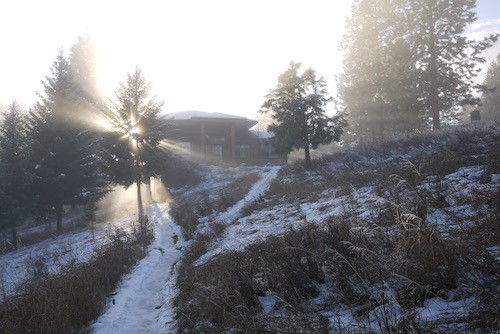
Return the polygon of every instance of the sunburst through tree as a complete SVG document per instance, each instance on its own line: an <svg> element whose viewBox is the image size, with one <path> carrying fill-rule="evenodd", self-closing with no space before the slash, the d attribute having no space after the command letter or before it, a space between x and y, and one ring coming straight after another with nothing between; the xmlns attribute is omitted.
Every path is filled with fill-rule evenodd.
<svg viewBox="0 0 500 334"><path fill-rule="evenodd" d="M115 98L110 107L103 110L104 120L106 131L103 135L104 156L106 171L110 177L112 182L127 188L134 184L137 188L138 217L140 226L143 232L147 220L144 213L141 185L142 183L149 184L151 178L159 176L161 169L167 158L167 153L159 147L159 142L166 138L168 131L168 126L167 122L157 117L164 103L150 96L151 84L146 81L140 68L136 68L134 72L127 75L126 81L121 83L115 93Z"/></svg>

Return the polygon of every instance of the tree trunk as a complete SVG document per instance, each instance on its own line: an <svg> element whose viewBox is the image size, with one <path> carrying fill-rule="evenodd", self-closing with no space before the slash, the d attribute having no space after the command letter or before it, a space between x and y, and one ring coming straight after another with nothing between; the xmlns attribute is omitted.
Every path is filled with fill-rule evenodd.
<svg viewBox="0 0 500 334"><path fill-rule="evenodd" d="M139 150L139 143L136 133L134 138L135 142L135 162L134 160L135 167L135 179L137 191L138 218L141 231L143 234L145 230L145 221L143 205L141 189L141 182L142 178L141 171L141 164ZM134 112L134 120L137 120L137 110L135 107ZM138 101L134 101L136 102L135 106L137 106Z"/></svg>
<svg viewBox="0 0 500 334"><path fill-rule="evenodd" d="M62 218L63 208L62 204L57 204L56 207L56 230L57 232L61 232L62 230Z"/></svg>
<svg viewBox="0 0 500 334"><path fill-rule="evenodd" d="M146 201L147 205L150 205L153 201L154 200L153 197L151 182L151 178L148 178L146 185Z"/></svg>
<svg viewBox="0 0 500 334"><path fill-rule="evenodd" d="M439 103L438 80L437 60L436 45L435 26L433 13L431 9L429 9L429 29L430 33L429 40L429 54L430 58L429 63L429 75L430 97L430 103L431 113L432 119L433 129L436 130L440 129L440 116Z"/></svg>
<svg viewBox="0 0 500 334"><path fill-rule="evenodd" d="M138 218L141 230L142 231L144 231L145 226L143 225L145 224L144 217L144 212L142 200L141 187L141 182L139 178L136 179L137 196L138 214Z"/></svg>
<svg viewBox="0 0 500 334"><path fill-rule="evenodd" d="M17 225L15 221L12 226L12 244L14 249L17 249L18 244L17 243Z"/></svg>
<svg viewBox="0 0 500 334"><path fill-rule="evenodd" d="M304 149L305 151L305 166L306 170L311 170L312 168L311 160L310 155L310 149L308 144Z"/></svg>

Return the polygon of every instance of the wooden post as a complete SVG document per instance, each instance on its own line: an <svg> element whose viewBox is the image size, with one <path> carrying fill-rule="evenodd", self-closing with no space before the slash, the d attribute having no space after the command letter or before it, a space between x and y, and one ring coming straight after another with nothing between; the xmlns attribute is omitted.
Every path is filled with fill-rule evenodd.
<svg viewBox="0 0 500 334"><path fill-rule="evenodd" d="M201 124L200 127L200 154L203 162L207 161L206 160L206 154L205 135L205 128L204 124Z"/></svg>
<svg viewBox="0 0 500 334"><path fill-rule="evenodd" d="M230 144L231 156L231 163L235 163L236 161L236 149L235 130L235 126L234 124L235 123L231 124L231 140Z"/></svg>

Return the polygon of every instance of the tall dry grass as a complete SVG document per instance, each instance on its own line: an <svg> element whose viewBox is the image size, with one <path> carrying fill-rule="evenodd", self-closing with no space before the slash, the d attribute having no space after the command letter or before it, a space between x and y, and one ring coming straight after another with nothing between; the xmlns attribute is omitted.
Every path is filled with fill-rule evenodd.
<svg viewBox="0 0 500 334"><path fill-rule="evenodd" d="M84 263L73 263L65 267L57 274L50 274L43 261L33 261L31 271L32 275L18 290L15 294L4 299L0 306L0 333L10 334L19 333L65 333L85 333L88 324L102 313L106 304L107 297L115 288L123 274L127 272L145 255L144 246L135 235L130 235L117 229L111 236L111 241L97 250L91 261Z"/></svg>
<svg viewBox="0 0 500 334"><path fill-rule="evenodd" d="M482 127L471 126L365 144L315 160L315 169L310 173L297 164L285 169L261 201L257 202L246 214L275 205L313 202L327 191L350 199L349 208L343 216L332 216L321 224L307 224L300 228L252 245L242 251L225 252L201 266L192 265L210 246L210 235L195 236L183 260L178 277L179 296L175 299L180 333L316 333L394 333L493 332L500 330L500 281L499 262L488 249L499 245L499 190L492 183L492 174L500 174L500 130L496 124ZM456 202L476 209L478 216L470 220L453 211L448 196L450 192L459 193L459 189L449 189L443 178L463 166L485 166L482 186L473 191L473 196L457 197ZM425 322L418 318L418 311L431 297L451 301L472 299L478 302L455 319ZM382 201L369 216L363 214L351 189L371 187ZM447 211L449 221L439 226L429 220L431 212L438 209ZM337 322L331 315L342 310L350 310L355 320L348 328L339 318ZM400 310L401 314L397 321L391 318L392 310Z"/></svg>

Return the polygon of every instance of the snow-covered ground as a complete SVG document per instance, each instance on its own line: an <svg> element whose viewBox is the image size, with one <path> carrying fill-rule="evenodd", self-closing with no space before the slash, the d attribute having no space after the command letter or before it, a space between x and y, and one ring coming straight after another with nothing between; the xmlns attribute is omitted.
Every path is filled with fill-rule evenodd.
<svg viewBox="0 0 500 334"><path fill-rule="evenodd" d="M177 239L181 233L179 227L174 224L168 213L168 203L152 204L149 210L149 216L154 228L154 240L150 246L146 257L136 266L132 272L123 278L117 290L117 294L109 298L107 311L92 325L93 333L172 333L175 326L173 314L170 303L175 293L175 265L181 254L181 241ZM95 250L105 244L117 228L129 233L133 229L131 216L111 220L106 223L98 224L93 232L89 230L62 234L36 244L7 253L0 257L0 278L3 289L8 294L14 293L16 286L20 285L30 275L32 270L46 270L50 273L57 273L63 266L76 262L84 262L90 260Z"/></svg>
<svg viewBox="0 0 500 334"><path fill-rule="evenodd" d="M145 258L127 275L122 279L114 295L109 297L105 313L92 324L91 331L97 334L142 333L173 333L176 329L172 300L175 296L176 265L181 257L184 245L181 231L168 214L168 203L152 205L150 209L151 221L154 227L154 239ZM235 178L250 172L260 173L260 178L242 199L226 211L212 218L225 225L225 231L209 245L207 252L196 261L194 265L202 265L221 253L237 250L243 250L250 245L262 241L271 236L282 235L291 229L296 229L308 223L323 224L327 219L354 211L369 218L380 203L380 197L375 188L371 186L362 187L347 194L337 195L334 188L316 194L313 198L294 203L281 203L254 211L247 216L242 216L244 207L259 199L278 175L281 167L263 167L257 168L237 167L225 170ZM91 257L94 249L103 243L115 227L130 229L130 217L110 221L97 227L94 239L91 231L68 233L40 243L3 255L0 259L0 282L8 293L29 274L30 264L40 257L48 259L45 265L51 272L56 272L60 266L72 261L86 261ZM461 197L474 196L474 190L489 187L500 188L500 177L495 173L486 186L481 180L484 170L484 166L470 166L461 168L441 177L439 185L446 200L461 215L475 214L473 208L459 205ZM417 316L423 321L430 321L463 312L476 304L474 299L446 300L436 297L426 301L423 306L415 310ZM183 192L198 191L216 192L228 185L231 179L221 173L219 168L207 167L201 184L192 189L184 189ZM378 317L387 317L396 322L401 319L405 311L394 302L389 302L371 311L366 318L365 328L376 330ZM341 328L357 330L360 323L347 308L337 312L323 313L333 325L338 323ZM439 209L431 209L427 218L430 223L440 226L450 223L452 217L457 217L457 213ZM276 299L268 290L264 296L259 297L264 314L272 314ZM437 183L429 176L416 190L421 191L432 189ZM201 224L199 230L205 227Z"/></svg>
<svg viewBox="0 0 500 334"><path fill-rule="evenodd" d="M165 334L175 332L176 326L173 309L171 303L176 294L175 283L175 266L181 255L182 243L179 237L181 233L179 226L174 224L167 211L168 205L154 205L151 209L151 220L154 225L155 236L147 255L134 269L131 273L125 276L117 288L116 295L110 297L106 311L92 326L93 333L98 334L145 333L154 334ZM258 199L259 195L263 194L278 173L280 167L267 167L258 169L261 175L261 179L255 183L246 196L221 215L227 223L239 217L244 206ZM205 183L198 186L210 188L224 180L216 170L208 168L209 172ZM231 170L236 176L246 172L246 168Z"/></svg>
<svg viewBox="0 0 500 334"><path fill-rule="evenodd" d="M130 216L117 219L111 220L105 223L97 224L94 231L90 230L71 232L56 236L38 243L18 249L0 256L0 282L2 290L8 295L14 292L17 286L23 283L33 270L43 270L52 273L57 273L62 267L71 263L88 261L92 256L94 251L108 241L108 237L112 235L117 228L125 231L129 231L133 228Z"/></svg>
<svg viewBox="0 0 500 334"><path fill-rule="evenodd" d="M150 210L150 215L154 230L154 240L150 246L146 257L140 261L133 271L124 277L116 290L116 294L109 298L106 312L92 325L92 332L98 334L141 333L171 333L175 331L175 323L171 303L176 292L175 287L175 266L181 254L181 247L178 240L180 233L179 227L174 224L168 213L168 204L157 205L153 204Z"/></svg>
<svg viewBox="0 0 500 334"><path fill-rule="evenodd" d="M173 222L168 212L168 203L151 205L149 212L154 229L154 239L145 258L141 260L129 274L122 278L115 295L109 297L106 312L92 324L91 329L95 334L142 333L170 333L175 332L176 325L171 303L176 294L175 284L176 266L183 248L182 233L178 225ZM65 233L26 247L5 254L0 257L0 285L7 294L14 293L17 286L21 285L33 270L45 270L51 273L57 273L63 266L77 262L84 262L90 260L95 250L105 244L117 228L130 233L134 227L132 223L133 217L128 215L121 218L109 220L105 223L97 224L94 231L88 230ZM240 177L250 172L258 172L261 177L243 198L225 212L219 214L219 218L228 224L239 217L243 208L260 197L278 174L280 167L267 167L257 168L239 167L227 169L231 177L220 174L221 169L207 167L204 181L197 190L204 189L223 188L231 179Z"/></svg>
<svg viewBox="0 0 500 334"><path fill-rule="evenodd" d="M331 181L344 176L340 171L348 170L343 161L331 161L315 171L294 174L289 168L279 181L292 192L297 191L297 196L285 196L281 193L261 197L259 206L250 212L243 210L237 205L244 205L243 200L223 214L204 216L200 221L208 224L199 226L198 231L210 230L209 222L216 222L225 224L222 232L212 234L214 238L208 243L206 251L193 263L204 275L203 268L214 268L206 264L221 258L221 267L225 264L223 254L231 252L244 252L249 246L263 242L270 237L283 236L291 230L297 230L308 224L326 228L329 221L349 219L357 223L351 227L353 232L372 234L383 230L386 236L393 236L399 227L392 223L385 225L369 225L380 213L389 208L400 213L414 214L423 200L428 204L424 222L447 238L454 229L462 229L478 223L481 216L488 210L477 198L478 194L496 194L500 188L500 177L481 164L451 165L449 169L433 174L434 169L430 168L426 177L420 174L420 161L414 157L427 154L422 147L405 156L384 155L379 159L371 157L357 157L359 168L346 176L352 178L357 186L341 186ZM407 319L414 319L424 326L436 326L438 332L459 333L467 329L467 317L481 307L482 301L475 296L474 292L463 290L461 284L456 288L425 300L418 306L411 308L399 304L396 287L398 283L393 286L383 286L372 295L382 294L387 296L360 318L357 308L347 305L331 305L332 287L318 287L319 296L312 301L318 309L330 305L319 312L329 320L331 332L341 331L360 333L367 331L383 332L382 323L395 328ZM283 307L279 297L270 289L257 297L263 318L283 317ZM363 173L376 174L378 169L385 168L385 164L399 167L395 170L406 172L400 177L395 174L370 178L370 182L357 182L356 176L363 180ZM496 259L500 258L499 245L486 248ZM307 194L296 187L302 186L319 191ZM416 165L410 165L406 158L412 158ZM384 219L393 222L395 216L391 215ZM209 321L201 315L199 321ZM196 303L191 300L186 307ZM207 284L206 289L216 288ZM398 277L391 277L394 282Z"/></svg>

